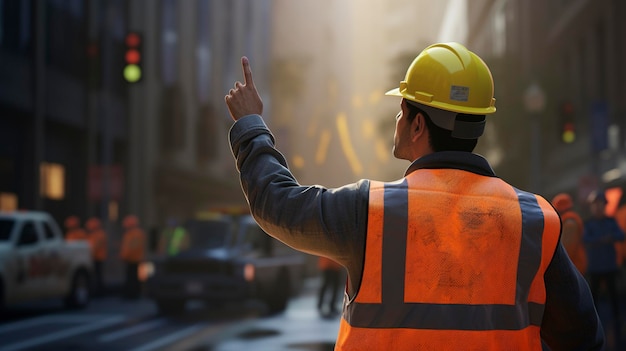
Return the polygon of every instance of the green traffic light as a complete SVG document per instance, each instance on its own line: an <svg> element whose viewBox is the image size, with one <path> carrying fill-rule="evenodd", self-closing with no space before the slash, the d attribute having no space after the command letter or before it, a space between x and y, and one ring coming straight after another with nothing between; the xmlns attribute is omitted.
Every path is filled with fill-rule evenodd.
<svg viewBox="0 0 626 351"><path fill-rule="evenodd" d="M141 78L142 77L142 73L141 69L138 65L132 64L125 66L123 73L125 80L130 83L134 83L138 82Z"/></svg>

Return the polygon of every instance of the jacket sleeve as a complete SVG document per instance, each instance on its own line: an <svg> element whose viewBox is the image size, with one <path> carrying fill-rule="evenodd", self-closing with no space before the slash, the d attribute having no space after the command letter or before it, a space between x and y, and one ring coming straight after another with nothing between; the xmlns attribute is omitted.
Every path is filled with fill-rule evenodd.
<svg viewBox="0 0 626 351"><path fill-rule="evenodd" d="M605 350L604 332L594 305L592 294L584 278L576 269L565 252L563 246L559 244L552 260L544 276L546 291L546 301L544 315L541 328L541 336L545 343L554 351L563 350Z"/></svg>
<svg viewBox="0 0 626 351"><path fill-rule="evenodd" d="M320 186L304 186L299 184L288 168L285 158L274 146L274 138L260 116L256 115L249 115L235 122L229 134L232 151L240 174L241 185L255 219L266 232L277 239L298 250L321 256L330 257L353 271L363 254L364 236L366 223L369 182L365 180L338 188L330 189Z"/></svg>

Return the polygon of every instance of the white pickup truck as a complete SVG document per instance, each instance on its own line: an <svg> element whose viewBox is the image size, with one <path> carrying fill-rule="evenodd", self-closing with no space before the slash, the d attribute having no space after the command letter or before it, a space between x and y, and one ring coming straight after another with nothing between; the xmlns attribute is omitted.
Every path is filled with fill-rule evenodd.
<svg viewBox="0 0 626 351"><path fill-rule="evenodd" d="M47 213L35 211L19 211L17 212L0 212L0 309L18 303L51 298L63 298L67 307L76 308L81 308L86 306L90 298L90 280L92 276L92 264L89 245L86 241L66 242L60 229L55 220Z"/></svg>

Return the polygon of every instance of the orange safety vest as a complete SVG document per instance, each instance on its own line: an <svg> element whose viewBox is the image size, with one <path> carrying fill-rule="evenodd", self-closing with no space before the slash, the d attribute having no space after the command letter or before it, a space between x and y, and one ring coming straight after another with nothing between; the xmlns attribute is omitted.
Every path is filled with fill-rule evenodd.
<svg viewBox="0 0 626 351"><path fill-rule="evenodd" d="M615 220L617 221L618 225L623 232L626 233L626 204L618 207L614 215ZM624 241L615 243L616 250L617 256L617 261L619 267L626 261L626 240ZM626 197L626 195L621 195Z"/></svg>
<svg viewBox="0 0 626 351"><path fill-rule="evenodd" d="M343 266L335 261L329 258L323 256L319 256L318 261L318 268L321 270L336 270L334 271L340 270Z"/></svg>
<svg viewBox="0 0 626 351"><path fill-rule="evenodd" d="M134 263L139 263L144 260L145 250L145 235L143 231L139 228L131 228L126 231L123 236L121 249L120 254L121 259L127 262Z"/></svg>
<svg viewBox="0 0 626 351"><path fill-rule="evenodd" d="M88 240L88 238L87 234L85 230L81 228L75 228L68 230L65 237L66 241L83 240Z"/></svg>
<svg viewBox="0 0 626 351"><path fill-rule="evenodd" d="M561 239L561 242L571 260L582 275L586 273L587 260L585 250L582 241L584 226L583 222L579 215L575 212L570 210L565 212L561 216L561 220L563 224L568 220L573 220L576 222L578 229L576 233L567 233L563 232Z"/></svg>
<svg viewBox="0 0 626 351"><path fill-rule="evenodd" d="M103 229L96 229L89 235L89 239L91 244L92 256L95 261L104 261L107 256L107 246L106 235Z"/></svg>
<svg viewBox="0 0 626 351"><path fill-rule="evenodd" d="M419 169L399 181L390 183L370 182L368 223L362 281L356 296L345 304L335 350L541 350L540 329L546 297L543 277L557 247L560 233L560 219L552 206L542 197L515 189L498 178L483 176L458 169Z"/></svg>

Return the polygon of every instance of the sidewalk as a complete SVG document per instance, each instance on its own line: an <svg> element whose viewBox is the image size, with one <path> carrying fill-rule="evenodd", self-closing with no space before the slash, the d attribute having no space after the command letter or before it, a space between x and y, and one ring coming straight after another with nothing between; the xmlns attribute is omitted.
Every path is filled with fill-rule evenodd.
<svg viewBox="0 0 626 351"><path fill-rule="evenodd" d="M245 322L221 336L221 340L210 346L209 351L239 351L244 350L267 351L332 351L338 331L340 319L339 315L332 318L321 318L316 307L317 299L316 295L320 282L318 278L312 278L305 281L304 294L291 300L285 313L274 316Z"/></svg>

